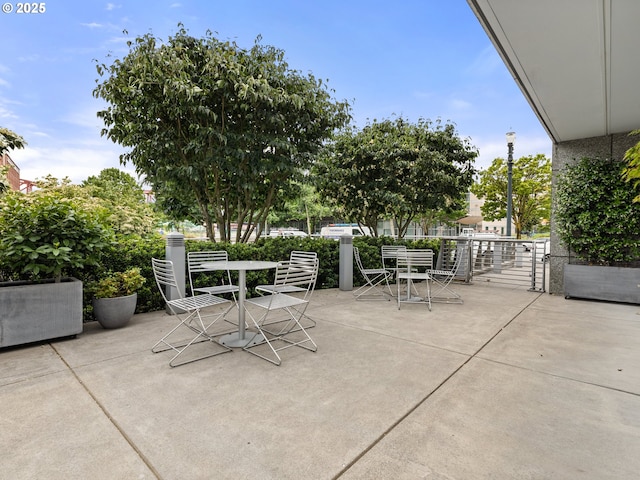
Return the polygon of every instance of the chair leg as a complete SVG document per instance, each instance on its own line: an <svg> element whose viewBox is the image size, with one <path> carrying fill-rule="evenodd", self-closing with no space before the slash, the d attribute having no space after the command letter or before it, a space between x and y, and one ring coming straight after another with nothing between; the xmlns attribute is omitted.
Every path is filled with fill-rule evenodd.
<svg viewBox="0 0 640 480"><path fill-rule="evenodd" d="M432 301L438 303L463 304L463 301L460 294L451 289L449 285L451 284L452 278L447 278L443 279L433 278L433 283L437 288L436 292L432 294Z"/></svg>
<svg viewBox="0 0 640 480"><path fill-rule="evenodd" d="M262 330L273 335L276 334L272 331L264 327L267 327L280 324L281 323L291 321L286 317L281 319L279 318L273 319L267 322L262 325ZM305 313L301 315L300 322L303 318L308 319L309 325L304 326L305 331L307 329L314 328L317 324L316 320L315 320ZM300 331L296 329L291 332Z"/></svg>
<svg viewBox="0 0 640 480"><path fill-rule="evenodd" d="M299 318L304 317L304 308L302 311L291 308L284 308L289 313L290 318L284 326L277 332L265 330L264 325L274 325L274 323L265 323L269 314L268 310L257 322L253 315L248 311L247 312L257 330L252 338L261 334L264 340L254 345L250 342L242 349L248 352L270 362L277 366L281 364L281 358L278 352L293 346L297 346L313 352L317 351L317 345L309 335L301 324ZM275 358L271 358L261 353L257 349L266 344ZM292 340L286 336L297 332L303 336L302 340ZM277 348L274 343L278 341L284 342L286 344ZM307 345L309 342L311 346Z"/></svg>
<svg viewBox="0 0 640 480"><path fill-rule="evenodd" d="M400 279L397 279L397 301L399 311L402 303L426 303L429 311L432 311L431 280L429 279L423 281L426 283L426 295L423 300L418 294L418 290L416 286L416 282L407 280L406 285L407 283L406 289L403 293L408 297L412 297L402 300L401 291L401 283ZM413 300L415 298L411 296L415 290L416 296L421 298Z"/></svg>
<svg viewBox="0 0 640 480"><path fill-rule="evenodd" d="M187 317L183 319L173 312L181 321L157 342L150 350L154 353L158 353L171 350L177 353L170 359L169 364L172 367L183 365L231 351L231 348L221 345L215 340L214 336L209 334L207 330L220 318L220 315L216 315L216 319L205 326L202 317L198 311L190 313ZM218 351L177 363L176 359L186 351L190 346L204 342L211 342L215 344ZM187 341L184 340L178 343L173 343L168 340L180 327L184 327L196 334L191 340ZM197 316L199 326L194 326L193 321ZM157 348L161 345L165 346L162 348Z"/></svg>
<svg viewBox="0 0 640 480"><path fill-rule="evenodd" d="M371 299L390 300L391 295L388 296L383 287L381 286L382 282L386 282L389 287L388 280L389 274L381 273L371 278L364 274L365 284L360 287L355 291L353 293L357 300L364 299ZM373 290L378 293L367 293Z"/></svg>

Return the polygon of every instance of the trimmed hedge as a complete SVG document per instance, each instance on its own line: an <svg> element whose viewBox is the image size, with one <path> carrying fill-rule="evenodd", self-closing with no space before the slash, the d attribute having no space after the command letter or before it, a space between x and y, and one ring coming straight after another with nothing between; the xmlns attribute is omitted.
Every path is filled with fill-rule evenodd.
<svg viewBox="0 0 640 480"><path fill-rule="evenodd" d="M320 268L316 289L337 288L339 285L339 242L334 240L308 237L279 237L277 238L261 238L257 242L248 244L235 244L185 239L185 252L211 250L227 250L230 260L249 259L273 261L288 259L292 250L314 251L318 253ZM101 268L114 271L122 271L132 267L139 267L147 281L138 292L138 301L136 313L163 310L165 307L155 282L151 265L151 257L165 258L166 240L159 235L144 239L136 238L122 239L108 249L103 256ZM362 261L367 266L381 266L381 245L403 244L410 248L432 248L436 254L439 246L438 240L397 241L390 237L354 237L353 242L360 250ZM248 296L252 295L255 285L273 283L274 270L247 272ZM93 320L90 293L85 290L85 321ZM96 268L76 272L76 276L86 282L96 277ZM220 273L213 273L209 276L198 276L200 282L216 281ZM363 280L354 265L354 287L361 285ZM187 278L187 292L189 287Z"/></svg>

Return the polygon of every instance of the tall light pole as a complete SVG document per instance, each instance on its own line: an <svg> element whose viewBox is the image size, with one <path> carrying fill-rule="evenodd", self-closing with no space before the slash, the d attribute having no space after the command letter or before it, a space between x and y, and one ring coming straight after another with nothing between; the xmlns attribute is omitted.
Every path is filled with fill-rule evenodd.
<svg viewBox="0 0 640 480"><path fill-rule="evenodd" d="M508 149L508 158L507 163L508 169L507 176L508 174L507 191L507 210L506 219L507 223L506 228L506 236L509 237L511 236L512 212L512 178L513 156L513 146L516 136L515 132L506 132L506 137Z"/></svg>

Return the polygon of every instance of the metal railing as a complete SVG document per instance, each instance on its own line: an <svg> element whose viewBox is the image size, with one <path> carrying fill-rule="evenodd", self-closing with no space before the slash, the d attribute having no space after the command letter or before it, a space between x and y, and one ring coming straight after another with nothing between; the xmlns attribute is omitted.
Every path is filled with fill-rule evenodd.
<svg viewBox="0 0 640 480"><path fill-rule="evenodd" d="M464 255L455 279L469 283L473 280L507 284L526 287L531 291L546 292L546 265L549 252L549 239L533 240L471 237L467 238L457 237L438 237L440 241L440 246L437 262L437 268L450 270L457 255Z"/></svg>

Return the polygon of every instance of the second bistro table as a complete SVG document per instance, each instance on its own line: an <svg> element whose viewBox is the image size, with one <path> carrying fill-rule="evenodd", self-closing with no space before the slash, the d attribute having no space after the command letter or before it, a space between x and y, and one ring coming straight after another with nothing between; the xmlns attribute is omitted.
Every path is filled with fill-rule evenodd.
<svg viewBox="0 0 640 480"><path fill-rule="evenodd" d="M239 261L229 261L207 262L202 264L203 267L213 270L229 270L238 271L238 285L239 289L238 298L238 331L223 336L219 339L219 343L229 347L244 347L250 343L253 345L262 342L262 335L251 336L251 341L246 336L245 325L245 307L244 307L246 292L246 272L250 270L263 270L276 268L279 262L265 261L257 261L241 260Z"/></svg>

